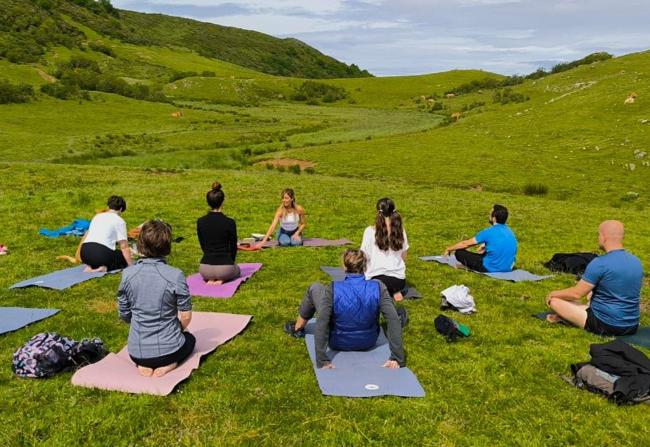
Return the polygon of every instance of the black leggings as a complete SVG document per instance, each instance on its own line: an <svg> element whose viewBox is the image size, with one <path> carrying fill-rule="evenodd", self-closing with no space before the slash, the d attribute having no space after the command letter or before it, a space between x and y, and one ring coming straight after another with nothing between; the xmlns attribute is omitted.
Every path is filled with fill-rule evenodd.
<svg viewBox="0 0 650 447"><path fill-rule="evenodd" d="M402 279L385 275L379 275L372 278L372 279L381 281L386 287L388 291L391 296L395 294L404 290L406 286L406 282L405 279Z"/></svg>
<svg viewBox="0 0 650 447"><path fill-rule="evenodd" d="M110 271L122 269L128 265L121 251L119 250L112 250L102 244L93 242L82 243L82 245L80 253L81 261L94 269L104 266Z"/></svg>
<svg viewBox="0 0 650 447"><path fill-rule="evenodd" d="M193 352L196 341L195 337L190 332L183 332L185 339L183 346L177 351L171 354L153 358L141 359L130 356L132 360L136 365L154 369L166 366L175 363L180 364Z"/></svg>
<svg viewBox="0 0 650 447"><path fill-rule="evenodd" d="M455 256L458 261L469 269L474 271L481 272L487 272L487 270L483 264L483 259L486 254L479 254L462 249L455 251Z"/></svg>

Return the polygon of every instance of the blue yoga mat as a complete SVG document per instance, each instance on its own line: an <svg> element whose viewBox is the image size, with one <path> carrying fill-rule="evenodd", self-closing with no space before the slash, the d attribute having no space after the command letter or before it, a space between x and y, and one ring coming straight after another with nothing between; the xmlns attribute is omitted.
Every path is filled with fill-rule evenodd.
<svg viewBox="0 0 650 447"><path fill-rule="evenodd" d="M388 342L382 330L375 347L367 351L355 351L345 352L328 350L328 355L335 367L334 369L325 369L317 368L313 330L316 322L312 319L305 328L305 341L322 394L330 396L357 397L372 397L390 395L405 397L425 397L425 392L414 374L409 368L389 369L381 366L391 357Z"/></svg>
<svg viewBox="0 0 650 447"><path fill-rule="evenodd" d="M644 327L640 326L635 334L631 335L616 337L619 339L629 344L634 344L641 347L650 348L650 327Z"/></svg>
<svg viewBox="0 0 650 447"><path fill-rule="evenodd" d="M51 273L26 280L12 285L10 289L22 288L32 286L47 288L58 290L63 290L72 286L91 279L105 276L105 275L119 272L119 269L108 273L103 272L87 273L83 271L86 267L86 264L74 267L56 271Z"/></svg>
<svg viewBox="0 0 650 447"><path fill-rule="evenodd" d="M495 279L504 280L515 282L534 281L540 281L551 277L554 275L548 275L542 276L533 274L527 271L520 269L509 272L497 272L493 273L485 272L478 272L471 270L467 270L473 272L482 274L491 277ZM418 258L424 261L433 261L453 267L461 265L453 254L449 256L426 256Z"/></svg>
<svg viewBox="0 0 650 447"><path fill-rule="evenodd" d="M343 269L339 267L321 266L320 269L331 277L332 281L337 281L345 279L345 273ZM422 298L422 295L413 287L407 286L406 291L403 291L403 297L409 299Z"/></svg>
<svg viewBox="0 0 650 447"><path fill-rule="evenodd" d="M10 307L0 307L0 334L2 334L16 330L33 323L49 317L59 312L59 309L44 309L32 308Z"/></svg>

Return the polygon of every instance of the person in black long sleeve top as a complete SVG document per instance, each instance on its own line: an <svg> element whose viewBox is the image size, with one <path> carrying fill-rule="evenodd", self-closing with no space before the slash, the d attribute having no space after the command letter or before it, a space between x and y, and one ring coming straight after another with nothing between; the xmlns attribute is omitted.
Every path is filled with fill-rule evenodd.
<svg viewBox="0 0 650 447"><path fill-rule="evenodd" d="M223 214L222 209L225 195L219 182L215 182L205 197L211 209L209 213L197 220L197 233L203 254L198 271L206 282L217 285L240 276L240 269L235 262L237 251L237 231L235 221Z"/></svg>

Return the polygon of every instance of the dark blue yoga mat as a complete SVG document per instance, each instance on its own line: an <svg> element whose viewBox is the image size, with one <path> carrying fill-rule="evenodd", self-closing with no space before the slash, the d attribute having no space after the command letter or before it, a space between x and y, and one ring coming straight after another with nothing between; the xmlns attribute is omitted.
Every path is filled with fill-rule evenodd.
<svg viewBox="0 0 650 447"><path fill-rule="evenodd" d="M322 394L330 396L357 397L372 397L390 395L405 397L425 397L425 392L414 374L409 368L389 369L382 366L390 357L388 342L382 330L375 347L367 351L355 351L345 352L328 350L328 355L335 367L334 369L321 369L316 366L315 348L313 331L316 323L312 319L305 328L306 333L305 341Z"/></svg>
<svg viewBox="0 0 650 447"><path fill-rule="evenodd" d="M0 307L0 334L2 334L16 330L33 323L49 317L59 312L59 309L44 309L32 308L10 307Z"/></svg>
<svg viewBox="0 0 650 447"><path fill-rule="evenodd" d="M641 347L650 348L650 327L644 327L640 326L635 334L631 335L616 337L619 339L629 344L634 344Z"/></svg>
<svg viewBox="0 0 650 447"><path fill-rule="evenodd" d="M343 269L339 267L325 266L321 266L320 269L331 277L332 281L337 281L345 279L345 273ZM403 297L407 299L411 299L422 298L422 295L413 287L407 286L406 291L403 291Z"/></svg>
<svg viewBox="0 0 650 447"><path fill-rule="evenodd" d="M87 266L84 265L56 271L51 273L26 280L12 285L10 289L22 288L32 286L47 288L58 290L63 290L80 283L91 279L106 276L104 275L120 272L117 270L106 273L99 272L93 273L87 273L83 271Z"/></svg>

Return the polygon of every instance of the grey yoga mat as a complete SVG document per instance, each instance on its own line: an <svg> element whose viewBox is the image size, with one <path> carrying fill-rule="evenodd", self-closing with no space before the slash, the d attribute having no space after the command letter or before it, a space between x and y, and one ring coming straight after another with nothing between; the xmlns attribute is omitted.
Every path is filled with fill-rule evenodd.
<svg viewBox="0 0 650 447"><path fill-rule="evenodd" d="M22 288L32 286L47 288L58 290L63 290L80 283L91 279L105 276L105 275L119 272L119 270L105 273L101 272L89 273L83 272L87 265L78 266L56 271L51 273L26 280L12 285L10 289Z"/></svg>
<svg viewBox="0 0 650 447"><path fill-rule="evenodd" d="M20 308L22 307L0 307L0 334L2 334L16 330L35 322L45 319L59 312L59 309Z"/></svg>
<svg viewBox="0 0 650 447"><path fill-rule="evenodd" d="M515 282L534 281L540 281L551 277L554 275L548 275L542 276L533 274L527 271L520 269L509 272L494 272L496 273L470 271L491 277L495 279L504 280ZM449 256L426 256L418 258L424 261L433 261L455 267L461 265L453 254Z"/></svg>
<svg viewBox="0 0 650 447"><path fill-rule="evenodd" d="M310 320L305 329L305 341L321 392L325 395L332 396L355 397L372 397L390 395L405 397L425 397L425 392L414 373L409 368L389 369L382 366L390 357L388 342L382 330L375 347L366 351L353 351L347 352L328 350L328 355L335 367L334 369L323 369L316 366L315 348L313 331L315 326L315 320Z"/></svg>
<svg viewBox="0 0 650 447"><path fill-rule="evenodd" d="M324 272L330 276L333 281L343 280L345 277L345 273L342 268L338 267L326 266L321 266L320 269ZM402 296L407 299L411 299L422 298L422 295L413 287L407 286L406 291Z"/></svg>

